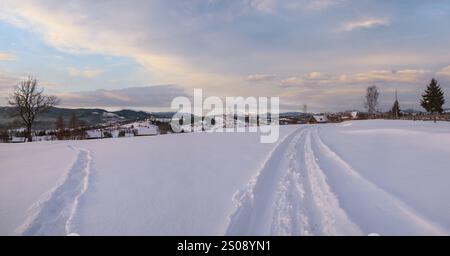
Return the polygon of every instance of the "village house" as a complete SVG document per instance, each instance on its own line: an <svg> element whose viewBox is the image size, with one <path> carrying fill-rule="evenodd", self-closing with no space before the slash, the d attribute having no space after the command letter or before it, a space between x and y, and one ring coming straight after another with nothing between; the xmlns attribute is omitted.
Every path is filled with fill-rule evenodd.
<svg viewBox="0 0 450 256"><path fill-rule="evenodd" d="M329 121L326 115L314 115L309 119L308 123L311 124L315 124L328 123Z"/></svg>

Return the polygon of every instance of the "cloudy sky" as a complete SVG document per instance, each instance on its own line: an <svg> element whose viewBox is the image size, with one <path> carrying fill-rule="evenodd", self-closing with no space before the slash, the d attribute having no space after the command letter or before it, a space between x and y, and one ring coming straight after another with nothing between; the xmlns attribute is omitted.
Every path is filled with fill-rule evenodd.
<svg viewBox="0 0 450 256"><path fill-rule="evenodd" d="M92 0L0 0L0 105L4 105L6 95L18 80L27 75L36 76L48 92L60 96L64 107L92 107L158 109L168 108L173 97L192 94L194 88L203 88L206 95L223 96L280 96L283 110L299 110L306 103L312 111L328 111L363 108L364 90L369 85L377 85L381 92L381 106L386 109L392 104L395 90L399 92L400 103L405 108L420 108L418 103L421 91L433 76L439 80L446 93L450 94L450 1L404 0L393 1L373 0L167 0L156 1Z"/></svg>

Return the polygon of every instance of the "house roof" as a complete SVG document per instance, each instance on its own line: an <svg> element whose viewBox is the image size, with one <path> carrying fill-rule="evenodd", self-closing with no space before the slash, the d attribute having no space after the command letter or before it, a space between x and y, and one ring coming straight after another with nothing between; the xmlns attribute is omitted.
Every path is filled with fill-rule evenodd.
<svg viewBox="0 0 450 256"><path fill-rule="evenodd" d="M328 120L326 116L324 115L313 115L313 117L317 122L321 123L328 122Z"/></svg>

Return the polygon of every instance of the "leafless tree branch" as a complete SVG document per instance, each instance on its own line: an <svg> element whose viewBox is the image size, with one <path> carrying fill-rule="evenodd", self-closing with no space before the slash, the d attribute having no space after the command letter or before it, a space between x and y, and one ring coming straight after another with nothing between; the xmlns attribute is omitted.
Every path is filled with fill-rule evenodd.
<svg viewBox="0 0 450 256"><path fill-rule="evenodd" d="M23 123L26 127L27 139L30 143L32 140L32 128L34 123L36 119L39 114L48 110L59 103L59 101L56 96L45 95L43 89L38 87L38 83L37 80L31 77L29 77L22 81L15 87L13 93L9 94L8 104L14 107L13 115L20 117Z"/></svg>

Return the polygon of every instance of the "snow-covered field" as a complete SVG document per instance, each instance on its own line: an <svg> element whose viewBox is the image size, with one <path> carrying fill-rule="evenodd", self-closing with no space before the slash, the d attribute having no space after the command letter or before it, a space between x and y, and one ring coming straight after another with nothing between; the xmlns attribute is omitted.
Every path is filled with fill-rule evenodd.
<svg viewBox="0 0 450 256"><path fill-rule="evenodd" d="M198 133L88 141L52 142L39 142L28 144L0 144L0 235L64 235L72 233L83 235L367 235L373 233L384 235L429 235L450 234L450 123L441 123L402 121L356 121L339 124L280 126L280 141L276 144L260 144L257 133Z"/></svg>

